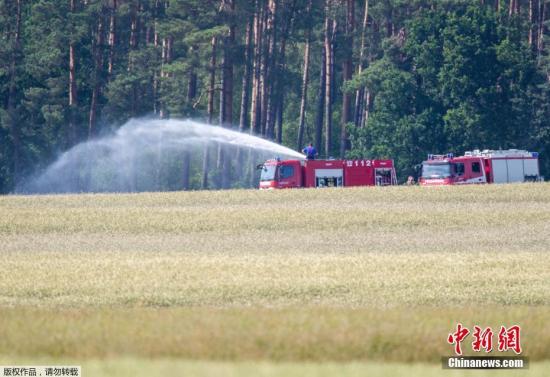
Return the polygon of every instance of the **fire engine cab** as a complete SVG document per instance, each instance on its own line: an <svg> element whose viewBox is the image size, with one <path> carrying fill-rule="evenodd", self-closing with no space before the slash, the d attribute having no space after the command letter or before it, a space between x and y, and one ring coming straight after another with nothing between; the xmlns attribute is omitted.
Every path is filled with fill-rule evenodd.
<svg viewBox="0 0 550 377"><path fill-rule="evenodd" d="M444 185L467 184L524 182L537 181L541 180L539 172L538 153L514 149L507 150L476 150L467 152L462 156L456 157L451 153L444 155L429 155L427 161L422 162L422 173L419 181L421 185Z"/></svg>
<svg viewBox="0 0 550 377"><path fill-rule="evenodd" d="M271 189L313 187L320 188L327 187L378 186L385 186L397 184L393 160L288 160L272 159L258 166L261 170L259 189Z"/></svg>

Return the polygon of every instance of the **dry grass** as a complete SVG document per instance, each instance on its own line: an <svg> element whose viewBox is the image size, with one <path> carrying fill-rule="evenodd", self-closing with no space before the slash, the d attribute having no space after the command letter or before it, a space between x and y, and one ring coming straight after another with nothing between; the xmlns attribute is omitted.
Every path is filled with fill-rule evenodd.
<svg viewBox="0 0 550 377"><path fill-rule="evenodd" d="M517 305L548 305L550 301L550 260L543 251L529 251L519 252L466 250L462 253L455 251L384 252L360 251L342 251L334 244L334 251L304 252L292 250L290 245L277 252L267 245L265 253L259 251L249 252L230 248L235 241L227 241L222 237L217 241L224 250L207 250L179 251L73 251L72 247L61 251L9 252L4 254L2 265L6 272L0 279L0 306L25 305L55 307L108 306L213 306L217 307L238 306L259 306L276 307L308 304L355 308L360 307L385 308L405 305L410 306ZM56 238L45 237L50 244L59 245ZM85 247L96 247L100 242L88 244L83 240ZM181 245L187 242L182 239L180 244L175 239L168 242ZM159 237L159 246L168 241ZM140 236L131 241L139 243Z"/></svg>
<svg viewBox="0 0 550 377"><path fill-rule="evenodd" d="M85 308L60 310L39 308L13 308L0 310L2 334L0 338L0 355L67 357L79 359L118 357L122 355L149 358L169 357L200 360L207 359L233 361L260 360L283 361L329 361L348 362L356 360L373 360L391 362L438 362L441 356L452 354L452 348L445 342L446 336L459 320L471 329L475 323L499 329L500 325L520 324L523 328L522 342L525 352L533 361L547 359L550 345L550 310L546 307L422 308L407 309L399 308L382 310L367 308L354 309L306 306L283 308L187 308Z"/></svg>
<svg viewBox="0 0 550 377"><path fill-rule="evenodd" d="M2 257L0 284L0 348L0 354L89 358L123 355L238 360L360 360L433 361L450 351L444 336L457 321L487 325L519 323L524 326L526 353L536 360L549 359L550 330L545 321L550 315L550 190L548 183L498 186L454 187L432 189L415 187L318 190L200 192L126 195L16 196L0 198L0 246ZM51 333L57 334L53 341L46 336Z"/></svg>

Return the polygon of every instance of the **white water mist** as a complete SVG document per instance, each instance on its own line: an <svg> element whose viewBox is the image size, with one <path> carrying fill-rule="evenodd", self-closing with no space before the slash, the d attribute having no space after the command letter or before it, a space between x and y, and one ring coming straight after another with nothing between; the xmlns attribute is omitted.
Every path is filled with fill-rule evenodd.
<svg viewBox="0 0 550 377"><path fill-rule="evenodd" d="M64 153L53 163L18 187L16 192L39 193L87 192L118 192L178 189L184 163L183 158L191 159L190 175L196 180L202 168L203 152L207 145L214 156L218 146L223 146L227 155L231 160L232 171L230 184L245 187L243 174L251 175L255 165L275 156L303 159L303 155L288 148L261 138L222 127L208 125L190 120L172 120L132 119L117 130L114 134L78 144ZM214 180L219 173L219 163L209 161L209 173ZM254 182L247 179L249 187Z"/></svg>

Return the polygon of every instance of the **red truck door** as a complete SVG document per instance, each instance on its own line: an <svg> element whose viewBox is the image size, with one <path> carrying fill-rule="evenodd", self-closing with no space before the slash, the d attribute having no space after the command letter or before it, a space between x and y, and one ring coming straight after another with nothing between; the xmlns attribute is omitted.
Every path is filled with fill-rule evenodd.
<svg viewBox="0 0 550 377"><path fill-rule="evenodd" d="M467 179L466 183L486 183L487 181L485 173L485 168L481 158L476 158L474 159L469 159L465 161L465 175Z"/></svg>
<svg viewBox="0 0 550 377"><path fill-rule="evenodd" d="M296 188L302 186L302 175L301 166L298 161L289 161L283 163L279 166L277 179L278 181L278 187L283 188Z"/></svg>

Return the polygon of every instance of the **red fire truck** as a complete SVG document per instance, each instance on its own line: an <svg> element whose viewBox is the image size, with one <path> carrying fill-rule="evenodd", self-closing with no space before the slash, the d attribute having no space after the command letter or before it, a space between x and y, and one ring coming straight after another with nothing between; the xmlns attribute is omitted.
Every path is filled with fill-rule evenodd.
<svg viewBox="0 0 550 377"><path fill-rule="evenodd" d="M456 157L450 153L446 155L429 155L427 161L422 162L422 173L419 181L421 185L443 185L522 182L537 181L541 180L539 172L538 153L514 149L507 150L476 150L467 152L462 156Z"/></svg>
<svg viewBox="0 0 550 377"><path fill-rule="evenodd" d="M269 189L315 187L319 188L326 187L376 186L384 186L397 184L393 160L288 160L272 159L259 166L261 168L260 189Z"/></svg>

